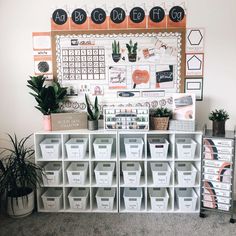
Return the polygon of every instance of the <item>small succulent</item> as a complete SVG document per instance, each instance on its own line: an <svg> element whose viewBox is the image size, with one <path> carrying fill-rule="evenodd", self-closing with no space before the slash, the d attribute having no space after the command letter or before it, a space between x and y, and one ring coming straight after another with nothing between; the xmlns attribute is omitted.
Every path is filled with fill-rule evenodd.
<svg viewBox="0 0 236 236"><path fill-rule="evenodd" d="M209 120L216 121L225 121L229 119L229 115L228 112L223 109L219 109L219 110L216 109L210 113L209 116Z"/></svg>
<svg viewBox="0 0 236 236"><path fill-rule="evenodd" d="M114 40L114 42L112 44L112 53L115 54L120 54L120 47L119 40L117 43L116 40Z"/></svg>
<svg viewBox="0 0 236 236"><path fill-rule="evenodd" d="M131 41L130 39L129 44L126 44L127 50L128 48L128 53L131 54L137 54L137 47L138 43L137 42L133 44L132 39Z"/></svg>
<svg viewBox="0 0 236 236"><path fill-rule="evenodd" d="M155 109L153 112L152 116L155 117L167 117L172 118L172 111L170 109L162 107Z"/></svg>
<svg viewBox="0 0 236 236"><path fill-rule="evenodd" d="M94 106L92 106L90 101L87 95L85 93L85 99L87 107L88 119L91 120L98 120L100 116L100 113L98 104L98 100L97 96L96 96L94 104Z"/></svg>

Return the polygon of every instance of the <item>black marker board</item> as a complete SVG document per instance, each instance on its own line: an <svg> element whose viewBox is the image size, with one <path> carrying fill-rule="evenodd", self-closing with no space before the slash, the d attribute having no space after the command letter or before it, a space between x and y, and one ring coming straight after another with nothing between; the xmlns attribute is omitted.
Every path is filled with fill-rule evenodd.
<svg viewBox="0 0 236 236"><path fill-rule="evenodd" d="M99 8L95 8L92 12L91 14L91 18L94 23L97 24L102 24L106 19L106 13L103 9Z"/></svg>
<svg viewBox="0 0 236 236"><path fill-rule="evenodd" d="M169 12L169 16L172 21L175 22L180 22L184 19L185 15L185 12L183 8L179 6L175 6L171 8Z"/></svg>
<svg viewBox="0 0 236 236"><path fill-rule="evenodd" d="M117 24L122 23L125 19L126 15L124 10L121 8L117 7L113 9L110 14L110 18L113 22Z"/></svg>
<svg viewBox="0 0 236 236"><path fill-rule="evenodd" d="M145 13L143 9L140 7L134 7L130 12L130 17L131 21L133 21L135 23L139 23L143 21L145 17Z"/></svg>
<svg viewBox="0 0 236 236"><path fill-rule="evenodd" d="M173 81L174 77L173 79L173 65L170 65L169 68L169 70L162 71L158 72L156 72L156 82L159 83L169 82Z"/></svg>
<svg viewBox="0 0 236 236"><path fill-rule="evenodd" d="M53 12L52 17L52 18L55 24L60 25L64 25L62 24L66 23L67 19L68 19L66 11L62 9L57 9Z"/></svg>
<svg viewBox="0 0 236 236"><path fill-rule="evenodd" d="M162 21L165 17L165 12L163 8L157 6L155 7L154 7L150 10L149 15L150 18L153 22L158 23Z"/></svg>
<svg viewBox="0 0 236 236"><path fill-rule="evenodd" d="M79 8L75 9L72 13L71 17L74 23L77 24L82 24L86 21L87 17L87 15L85 11L82 9Z"/></svg>

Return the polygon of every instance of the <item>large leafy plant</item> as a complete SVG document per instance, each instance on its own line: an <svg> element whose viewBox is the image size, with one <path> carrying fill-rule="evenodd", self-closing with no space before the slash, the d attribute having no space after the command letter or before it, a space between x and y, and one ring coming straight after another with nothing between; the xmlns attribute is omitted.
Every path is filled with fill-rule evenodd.
<svg viewBox="0 0 236 236"><path fill-rule="evenodd" d="M100 116L100 113L98 105L98 101L97 96L96 96L94 104L94 106L92 106L90 101L87 95L85 93L85 99L87 107L87 111L89 120L98 120Z"/></svg>
<svg viewBox="0 0 236 236"><path fill-rule="evenodd" d="M0 165L0 193L6 193L6 196L12 198L10 199L21 197L26 195L33 191L31 189L35 189L37 185L42 183L42 168L39 166L33 163L31 159L34 155L34 151L31 147L27 147L26 143L29 139L31 135L30 135L19 140L16 135L12 136L8 134L10 141L11 147L7 148L2 148L1 154Z"/></svg>
<svg viewBox="0 0 236 236"><path fill-rule="evenodd" d="M56 113L60 111L60 104L64 101L66 97L67 89L66 87L61 87L59 83L55 81L52 81L50 85L45 85L45 78L42 74L38 76L30 76L30 80L27 81L27 86L34 91L29 93L34 97L38 104L34 107L43 113L43 115L49 115L52 113Z"/></svg>
<svg viewBox="0 0 236 236"><path fill-rule="evenodd" d="M225 121L229 119L229 115L228 112L223 109L219 109L219 110L216 109L210 113L209 116L209 120L216 121Z"/></svg>
<svg viewBox="0 0 236 236"><path fill-rule="evenodd" d="M155 109L152 114L153 117L167 117L172 118L172 111L170 109L162 107Z"/></svg>

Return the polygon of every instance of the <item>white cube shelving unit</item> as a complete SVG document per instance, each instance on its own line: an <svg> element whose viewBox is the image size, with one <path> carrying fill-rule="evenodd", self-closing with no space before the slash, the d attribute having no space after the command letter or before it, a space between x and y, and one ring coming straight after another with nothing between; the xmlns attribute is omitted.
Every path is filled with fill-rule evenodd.
<svg viewBox="0 0 236 236"><path fill-rule="evenodd" d="M45 208L41 196L47 189L54 188L62 190L62 205L58 212L132 212L165 213L198 213L200 209L200 180L202 144L202 131L192 132L166 131L110 131L100 130L96 131L80 130L75 131L39 132L34 134L35 140L35 159L37 164L44 166L48 163L53 162L61 164L62 170L61 182L57 185L49 185L41 186L37 191L37 201L38 211L43 212L51 212ZM70 164L76 162L83 162L88 163L88 171L84 185L73 184L69 184L66 170ZM65 143L72 138L88 138L87 150L84 159L68 159ZM110 186L97 184L94 170L99 162L108 163L114 163L115 167L112 183ZM180 188L191 188L197 195L197 200L196 207L185 211L179 209L176 190ZM59 159L44 159L41 152L40 143L46 138L59 138L61 142ZM179 163L191 163L197 170L196 178L194 184L186 185L178 182L176 167ZM169 196L168 200L167 209L163 211L153 210L151 206L151 200L149 194L150 188L165 188ZM87 205L86 209L71 209L68 196L73 188L85 188L89 190ZM99 188L115 188L115 198L112 210L103 210L98 208L96 198L96 194ZM142 197L140 210L126 209L123 195L126 187L133 188L141 188L142 192ZM110 159L105 158L97 159L95 156L93 144L96 138L112 138L113 140L111 155ZM139 183L134 181L135 184L125 184L122 168L122 163L135 163L140 165L141 169L141 174ZM177 155L177 148L176 139L180 139L189 138L193 140L197 143L195 154L191 159L181 157ZM124 138L141 138L143 141L142 155L137 158L126 156ZM169 143L168 148L167 157L159 155L152 159L148 139L156 140L165 138ZM168 172L170 167L171 171L170 176L170 181L165 183L166 174L162 172L161 174L156 173L155 176L159 175L160 181L164 183L159 186L153 180L151 168L152 162L161 165L164 163L168 163Z"/></svg>

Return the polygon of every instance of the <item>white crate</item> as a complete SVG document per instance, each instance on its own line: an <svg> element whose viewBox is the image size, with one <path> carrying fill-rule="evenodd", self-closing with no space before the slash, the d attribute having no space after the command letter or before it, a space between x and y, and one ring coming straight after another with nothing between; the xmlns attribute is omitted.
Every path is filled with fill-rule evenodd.
<svg viewBox="0 0 236 236"><path fill-rule="evenodd" d="M192 188L178 188L174 191L176 191L176 198L179 209L179 210L184 212L187 211L195 211L196 209L196 205L198 197L194 189Z"/></svg>
<svg viewBox="0 0 236 236"><path fill-rule="evenodd" d="M62 189L53 188L49 188L41 197L43 202L44 208L45 210L52 211L58 211L63 208L62 207L63 203L62 202Z"/></svg>
<svg viewBox="0 0 236 236"><path fill-rule="evenodd" d="M176 172L178 183L181 187L182 186L186 187L195 185L196 180L197 170L192 163L176 163Z"/></svg>
<svg viewBox="0 0 236 236"><path fill-rule="evenodd" d="M112 163L103 162L99 162L96 166L94 170L95 173L96 183L99 186L112 186L113 176L115 167L115 163L111 162Z"/></svg>
<svg viewBox="0 0 236 236"><path fill-rule="evenodd" d="M88 204L89 194L89 189L87 188L72 188L68 196L70 207L73 210L86 210L87 204Z"/></svg>
<svg viewBox="0 0 236 236"><path fill-rule="evenodd" d="M151 209L154 211L167 211L169 199L169 195L167 189L165 188L149 188L149 194L151 205Z"/></svg>
<svg viewBox="0 0 236 236"><path fill-rule="evenodd" d="M124 188L123 199L124 197L125 209L128 211L140 211L141 207L141 204L143 195L142 188L141 188L127 187L129 188Z"/></svg>
<svg viewBox="0 0 236 236"><path fill-rule="evenodd" d="M61 139L59 138L45 138L40 144L40 146L43 160L44 159L59 159L59 158L61 154Z"/></svg>
<svg viewBox="0 0 236 236"><path fill-rule="evenodd" d="M159 187L164 186L168 186L170 183L171 173L171 169L168 163L164 163L152 162L154 163L150 163L152 173L153 183L154 185Z"/></svg>
<svg viewBox="0 0 236 236"><path fill-rule="evenodd" d="M97 159L111 159L112 148L113 142L113 138L96 138L93 144L95 157Z"/></svg>
<svg viewBox="0 0 236 236"><path fill-rule="evenodd" d="M150 150L151 158L154 159L165 159L167 158L169 143L166 139L162 138L153 138L148 139Z"/></svg>
<svg viewBox="0 0 236 236"><path fill-rule="evenodd" d="M193 139L189 138L177 138L176 141L177 151L177 155L179 159L192 159L194 158L197 145L197 144Z"/></svg>
<svg viewBox="0 0 236 236"><path fill-rule="evenodd" d="M97 190L96 197L96 198L98 210L105 211L111 211L113 210L115 195L115 188L100 188Z"/></svg>
<svg viewBox="0 0 236 236"><path fill-rule="evenodd" d="M72 185L84 185L86 181L88 170L88 162L72 162L67 169L67 171L68 183Z"/></svg>
<svg viewBox="0 0 236 236"><path fill-rule="evenodd" d="M43 168L43 172L42 177L44 186L45 185L59 185L61 183L62 173L62 165L59 163L47 163Z"/></svg>
<svg viewBox="0 0 236 236"><path fill-rule="evenodd" d="M142 158L143 151L143 147L144 143L142 138L124 138L124 142L125 148L126 158L132 158L137 159Z"/></svg>
<svg viewBox="0 0 236 236"><path fill-rule="evenodd" d="M140 179L142 170L140 164L141 163L135 162L123 162L122 165L122 169L124 181L124 184L127 186L138 186L140 183Z"/></svg>
<svg viewBox="0 0 236 236"><path fill-rule="evenodd" d="M66 148L68 160L69 159L75 160L80 159L84 159L86 155L87 148L88 138L72 138L67 142L66 143Z"/></svg>

